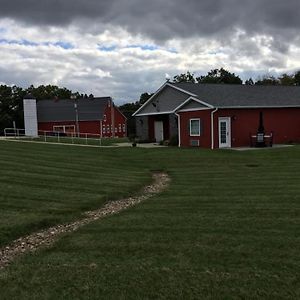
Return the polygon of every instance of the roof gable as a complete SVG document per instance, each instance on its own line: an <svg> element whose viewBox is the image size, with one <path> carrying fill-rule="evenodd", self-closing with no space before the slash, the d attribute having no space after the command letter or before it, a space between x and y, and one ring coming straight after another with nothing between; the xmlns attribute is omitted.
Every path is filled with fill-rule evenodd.
<svg viewBox="0 0 300 300"><path fill-rule="evenodd" d="M135 116L158 114L171 113L180 105L192 95L191 93L184 91L166 83L166 84L161 87L141 108L134 113Z"/></svg>
<svg viewBox="0 0 300 300"><path fill-rule="evenodd" d="M193 97L191 97L183 103L178 107L177 107L176 111L180 112L183 111L192 111L201 110L212 109L213 107Z"/></svg>

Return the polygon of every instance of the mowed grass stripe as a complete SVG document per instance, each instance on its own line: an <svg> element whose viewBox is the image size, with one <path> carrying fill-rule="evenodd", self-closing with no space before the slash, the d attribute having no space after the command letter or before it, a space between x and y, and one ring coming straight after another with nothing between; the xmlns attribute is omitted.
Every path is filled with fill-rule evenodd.
<svg viewBox="0 0 300 300"><path fill-rule="evenodd" d="M132 168L146 174L149 170L164 169L170 174L172 181L169 189L152 199L119 214L91 224L60 240L54 247L23 258L5 271L0 282L5 287L3 296L9 299L16 297L20 299L36 298L93 299L277 299L296 299L300 297L299 275L300 269L300 214L300 184L300 160L300 147L249 152L213 151L190 149L121 150ZM115 165L123 160L120 154L115 157ZM111 157L111 153L101 152L102 158Z"/></svg>
<svg viewBox="0 0 300 300"><path fill-rule="evenodd" d="M90 151L90 149L71 149L67 147L48 145L37 145L5 142L1 140L0 155L1 182L0 199L0 245L5 245L17 237L38 229L59 223L65 222L80 216L82 211L100 207L105 201L116 199L134 192L151 180L151 174L146 170L142 170L121 160L116 162L112 159L114 155L113 151L106 151L106 158L98 151ZM122 155L116 152L116 156Z"/></svg>

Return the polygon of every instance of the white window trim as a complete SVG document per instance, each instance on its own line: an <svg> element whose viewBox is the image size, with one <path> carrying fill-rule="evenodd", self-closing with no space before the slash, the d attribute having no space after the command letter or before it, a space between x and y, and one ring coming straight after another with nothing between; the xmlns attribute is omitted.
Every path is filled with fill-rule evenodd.
<svg viewBox="0 0 300 300"><path fill-rule="evenodd" d="M56 131L66 133L66 131L67 133L66 128L71 128L73 129L73 133L75 133L75 125L53 125L53 131ZM62 131L58 130L60 129L64 130ZM70 133L72 133L71 131Z"/></svg>
<svg viewBox="0 0 300 300"><path fill-rule="evenodd" d="M201 134L201 122L200 118L194 118L189 120L189 123L190 127L189 125L190 132L189 132L191 137L198 136L202 135ZM192 128L191 123L192 125L192 121L198 121L199 123L199 134L192 134L191 130Z"/></svg>

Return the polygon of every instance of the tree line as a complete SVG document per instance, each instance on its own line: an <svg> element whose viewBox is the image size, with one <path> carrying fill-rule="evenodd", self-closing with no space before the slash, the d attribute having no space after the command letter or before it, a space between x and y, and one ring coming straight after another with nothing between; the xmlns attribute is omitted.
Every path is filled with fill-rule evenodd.
<svg viewBox="0 0 300 300"><path fill-rule="evenodd" d="M277 77L268 74L258 77L255 81L252 77L244 81L237 75L223 68L219 69L214 69L210 71L205 75L199 76L197 77L192 73L188 71L184 73L174 76L171 82L175 83L186 82L204 84L234 84L257 85L271 85L294 86L300 86L300 71L290 74L284 73Z"/></svg>

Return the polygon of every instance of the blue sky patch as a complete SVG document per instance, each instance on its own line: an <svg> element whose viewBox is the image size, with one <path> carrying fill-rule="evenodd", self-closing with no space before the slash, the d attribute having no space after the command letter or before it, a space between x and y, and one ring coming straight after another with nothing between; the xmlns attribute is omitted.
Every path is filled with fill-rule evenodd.
<svg viewBox="0 0 300 300"><path fill-rule="evenodd" d="M7 39L3 38L5 39L0 39L0 44L17 45L33 46L37 46L38 44L39 43L32 42L24 39L20 40L13 40Z"/></svg>
<svg viewBox="0 0 300 300"><path fill-rule="evenodd" d="M52 45L56 47L60 47L64 49L73 49L74 47L71 43L59 41L57 42L47 42L39 43L31 41L25 39L19 40L13 40L2 38L4 39L0 39L0 44L14 45L33 46L35 47L41 45L49 46Z"/></svg>
<svg viewBox="0 0 300 300"><path fill-rule="evenodd" d="M117 47L114 45L106 45L108 46L100 45L98 43L98 50L106 52L111 52L115 51Z"/></svg>
<svg viewBox="0 0 300 300"><path fill-rule="evenodd" d="M57 41L59 42L46 42L42 43L42 45L51 46L59 47L67 50L70 49L74 49L74 45L72 43L61 41Z"/></svg>
<svg viewBox="0 0 300 300"><path fill-rule="evenodd" d="M159 50L159 47L155 45L149 45L145 44L145 45L134 44L132 45L128 45L124 48L141 48L139 49L147 51L152 51Z"/></svg>

